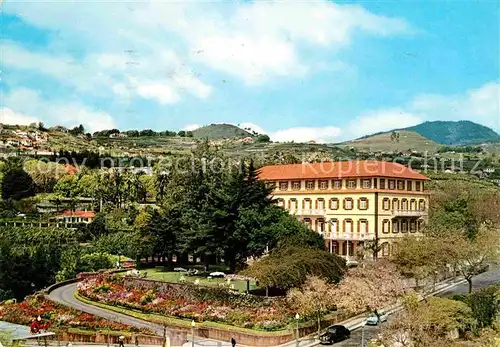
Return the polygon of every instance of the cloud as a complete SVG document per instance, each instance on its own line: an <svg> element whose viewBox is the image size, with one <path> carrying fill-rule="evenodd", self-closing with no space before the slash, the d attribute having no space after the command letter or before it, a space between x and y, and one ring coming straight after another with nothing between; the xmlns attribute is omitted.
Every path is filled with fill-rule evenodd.
<svg viewBox="0 0 500 347"><path fill-rule="evenodd" d="M469 90L461 94L453 95L426 94L418 95L405 105L397 107L372 110L368 110L362 113L357 117L342 126L308 127L297 127L286 129L281 129L275 132L268 132L272 140L278 142L307 142L312 140L324 143L345 141L380 132L409 127L426 121L445 120L471 120L490 127L499 132L500 128L500 84L491 81L476 89Z"/></svg>
<svg viewBox="0 0 500 347"><path fill-rule="evenodd" d="M104 129L109 129L117 127L112 117L105 112L91 109L85 106L78 101L63 102L55 100L48 100L44 99L35 91L25 88L19 88L4 95L4 103L7 104L14 115L26 115L24 119L38 119L52 125L62 125L71 127L83 124L87 131L93 132Z"/></svg>
<svg viewBox="0 0 500 347"><path fill-rule="evenodd" d="M358 138L362 136L390 130L397 128L403 128L419 124L423 121L422 117L419 115L413 114L401 109L383 109L367 112L350 122L343 131L342 138L347 139L351 139Z"/></svg>
<svg viewBox="0 0 500 347"><path fill-rule="evenodd" d="M407 107L410 110L421 113L425 115L426 120L470 120L490 127L497 131L500 131L500 84L495 82L490 82L476 89L472 89L462 94L452 95L423 94L416 97Z"/></svg>
<svg viewBox="0 0 500 347"><path fill-rule="evenodd" d="M341 132L340 128L333 126L328 126L324 127L297 127L279 130L273 133L269 134L272 141L281 142L303 142L314 141L322 143L335 142L337 137L339 136Z"/></svg>
<svg viewBox="0 0 500 347"><path fill-rule="evenodd" d="M237 125L238 126L242 129L246 130L250 129L250 131L254 131L259 134L266 134L265 130L261 127L256 124L249 122L244 122Z"/></svg>
<svg viewBox="0 0 500 347"><path fill-rule="evenodd" d="M121 97L130 99L136 97L155 100L161 104L172 104L180 101L183 94L189 94L201 99L207 98L212 93L212 88L195 76L193 71L189 69L173 51L167 50L158 51L146 56L130 56L126 54L113 54L109 53L97 54L89 54L81 60L69 55L30 51L13 42L8 42L3 46L4 66L10 68L33 71L57 80L61 83L75 88L79 92L83 92L87 94L99 95L109 91Z"/></svg>
<svg viewBox="0 0 500 347"><path fill-rule="evenodd" d="M18 113L14 112L12 109L4 107L0 109L0 123L4 124L15 125L29 125L29 124L38 122L39 120L36 118L28 116Z"/></svg>
<svg viewBox="0 0 500 347"><path fill-rule="evenodd" d="M183 130L188 131L193 131L201 127L199 124L188 124L184 126Z"/></svg>
<svg viewBox="0 0 500 347"><path fill-rule="evenodd" d="M185 79L192 66L201 65L236 77L249 84L263 83L284 76L301 76L311 71L310 67L315 65L308 54L313 47L334 52L350 44L356 33L379 36L404 35L412 32L412 28L404 19L388 17L372 13L358 5L335 4L329 1L302 2L292 1L265 1L227 3L171 2L110 2L97 4L93 1L81 1L74 3L35 1L28 6L22 3L10 2L3 7L6 13L17 15L21 12L23 20L35 26L58 33L56 42L61 46L80 46L84 48L85 70L97 66L112 70L118 69L133 71L147 80L157 76L158 66L166 70L171 65L170 54L164 55L165 47L172 47L181 67L178 80L184 80L186 89L191 90L196 97L206 98L208 90L197 77L191 80ZM146 61L134 67L125 64L132 59L147 60L151 56L149 65ZM46 71L56 76L61 74L55 62L48 64L52 67Z"/></svg>

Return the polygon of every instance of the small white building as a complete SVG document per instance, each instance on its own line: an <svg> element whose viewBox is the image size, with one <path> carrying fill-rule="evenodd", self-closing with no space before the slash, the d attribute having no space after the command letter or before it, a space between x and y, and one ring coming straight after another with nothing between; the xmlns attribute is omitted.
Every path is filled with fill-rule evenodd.
<svg viewBox="0 0 500 347"><path fill-rule="evenodd" d="M88 224L92 222L95 217L95 213L92 211L75 211L67 210L62 213L57 215L56 214L56 219L58 222L70 224L75 223L83 223Z"/></svg>

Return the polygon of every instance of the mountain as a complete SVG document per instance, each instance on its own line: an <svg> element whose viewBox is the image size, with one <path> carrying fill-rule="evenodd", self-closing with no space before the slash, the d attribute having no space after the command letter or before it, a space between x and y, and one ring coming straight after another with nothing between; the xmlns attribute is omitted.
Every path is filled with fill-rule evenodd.
<svg viewBox="0 0 500 347"><path fill-rule="evenodd" d="M200 139L206 139L213 140L218 139L241 138L250 137L254 135L251 133L234 125L228 124L209 124L211 125L204 126L193 131L193 137Z"/></svg>
<svg viewBox="0 0 500 347"><path fill-rule="evenodd" d="M464 145L477 144L487 142L491 142L500 141L500 135L490 128L470 121L429 121L410 127L403 129L413 131L429 139L441 144L450 145Z"/></svg>
<svg viewBox="0 0 500 347"><path fill-rule="evenodd" d="M379 133L367 136L340 144L339 146L353 147L354 149L373 151L396 152L414 150L422 152L426 151L430 152L434 152L441 146L437 143L427 138L426 138L414 131L402 130L396 130L398 131L391 132Z"/></svg>

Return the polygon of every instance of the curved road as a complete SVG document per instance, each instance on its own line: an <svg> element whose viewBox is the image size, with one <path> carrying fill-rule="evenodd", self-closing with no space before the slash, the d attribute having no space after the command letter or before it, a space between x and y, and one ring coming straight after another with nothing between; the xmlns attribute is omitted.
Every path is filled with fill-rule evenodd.
<svg viewBox="0 0 500 347"><path fill-rule="evenodd" d="M152 330L159 336L163 336L163 327L159 325L119 313L114 312L78 301L74 296L76 289L76 282L56 289L49 294L49 298L54 301L81 311L114 321L140 328L148 328ZM474 289L485 287L491 284L500 283L500 266L495 266L489 271L474 277L473 282ZM352 332L350 339L337 345L343 347L359 346L361 341L362 329L357 329ZM447 291L439 294L439 296L444 297L455 294L462 293L467 293L468 289L467 282L451 288ZM365 341L378 335L379 331L379 326L369 327L364 328Z"/></svg>
<svg viewBox="0 0 500 347"><path fill-rule="evenodd" d="M97 316L139 328L147 328L152 330L159 336L163 336L163 327L160 325L152 323L116 312L109 311L98 307L81 302L74 297L74 293L76 290L76 282L56 289L49 293L49 298L53 301L57 302L69 307Z"/></svg>

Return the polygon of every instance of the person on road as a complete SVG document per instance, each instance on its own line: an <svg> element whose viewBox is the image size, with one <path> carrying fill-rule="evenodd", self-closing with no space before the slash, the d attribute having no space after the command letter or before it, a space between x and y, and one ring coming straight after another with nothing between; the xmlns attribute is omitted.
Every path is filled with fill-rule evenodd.
<svg viewBox="0 0 500 347"><path fill-rule="evenodd" d="M236 345L236 340L233 338L231 338L231 341L232 347L235 347Z"/></svg>
<svg viewBox="0 0 500 347"><path fill-rule="evenodd" d="M119 336L119 347L124 347L124 338L126 337L122 336Z"/></svg>

